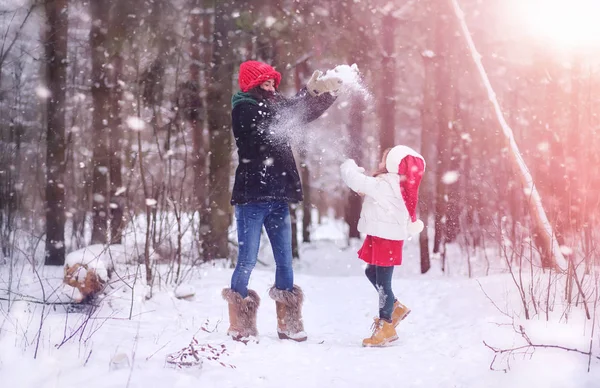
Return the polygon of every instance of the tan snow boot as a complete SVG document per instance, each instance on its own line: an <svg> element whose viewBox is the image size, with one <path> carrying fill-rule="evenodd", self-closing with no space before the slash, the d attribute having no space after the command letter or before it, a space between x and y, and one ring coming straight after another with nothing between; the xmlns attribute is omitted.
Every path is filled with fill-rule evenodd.
<svg viewBox="0 0 600 388"><path fill-rule="evenodd" d="M397 327L400 322L406 318L411 311L408 307L404 305L397 300L394 303L394 311L393 309L391 320L392 318L392 326Z"/></svg>
<svg viewBox="0 0 600 388"><path fill-rule="evenodd" d="M382 347L398 339L396 331L392 323L391 323L379 318L375 318L373 325L373 335L369 338L365 338L362 343L364 347Z"/></svg>
<svg viewBox="0 0 600 388"><path fill-rule="evenodd" d="M222 296L228 303L230 325L227 334L237 341L246 342L252 337L258 336L258 331L256 325L257 310L260 304L260 298L256 292L252 290L248 290L248 296L244 298L237 292L229 288L222 290Z"/></svg>
<svg viewBox="0 0 600 388"><path fill-rule="evenodd" d="M276 302L277 324L278 335L280 339L290 339L299 342L307 341L307 335L304 330L302 315L302 307L304 296L301 288L294 285L292 291L279 290L273 286L269 292L270 297Z"/></svg>

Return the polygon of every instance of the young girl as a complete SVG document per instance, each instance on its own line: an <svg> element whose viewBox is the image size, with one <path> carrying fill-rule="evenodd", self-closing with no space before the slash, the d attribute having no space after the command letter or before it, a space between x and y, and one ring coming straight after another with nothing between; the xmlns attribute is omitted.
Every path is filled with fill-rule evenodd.
<svg viewBox="0 0 600 388"><path fill-rule="evenodd" d="M357 166L354 160L346 160L341 166L342 179L354 191L364 196L364 200L358 225L358 230L366 235L365 241L358 252L358 257L368 264L364 273L379 293L379 317L375 319L374 328L372 336L363 340L363 346L383 346L398 339L395 326L411 312L408 308L395 299L391 285L394 266L401 264L403 243L406 238L419 233L423 230L423 222L416 219L416 207L418 199L418 190L425 168L424 158L408 146L399 145L385 151L377 171L373 177L364 174L365 169Z"/></svg>

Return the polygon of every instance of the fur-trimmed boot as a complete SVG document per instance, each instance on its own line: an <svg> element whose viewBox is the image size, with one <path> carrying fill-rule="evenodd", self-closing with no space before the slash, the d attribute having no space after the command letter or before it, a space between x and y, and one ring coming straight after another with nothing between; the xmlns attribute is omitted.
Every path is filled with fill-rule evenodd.
<svg viewBox="0 0 600 388"><path fill-rule="evenodd" d="M301 287L294 285L292 291L279 290L273 286L269 291L269 296L276 302L277 322L277 328L279 339L290 339L299 342L307 341L307 335L304 331L302 316L302 308L304 297Z"/></svg>
<svg viewBox="0 0 600 388"><path fill-rule="evenodd" d="M229 313L230 325L227 334L237 341L246 342L253 336L258 336L258 332L256 324L257 310L260 304L260 298L256 292L252 290L248 290L248 295L245 299L237 292L228 287L222 290L222 297L228 302L229 308Z"/></svg>

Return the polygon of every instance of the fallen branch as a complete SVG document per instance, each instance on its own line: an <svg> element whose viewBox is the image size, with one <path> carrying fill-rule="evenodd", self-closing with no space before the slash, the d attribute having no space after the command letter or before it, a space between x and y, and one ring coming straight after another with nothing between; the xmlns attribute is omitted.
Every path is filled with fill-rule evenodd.
<svg viewBox="0 0 600 388"><path fill-rule="evenodd" d="M477 282L481 290L490 303L497 309L497 311L506 316L510 318L512 318L508 313L499 308L499 307L486 292L483 288L482 284L481 284L478 279Z"/></svg>
<svg viewBox="0 0 600 388"><path fill-rule="evenodd" d="M201 368L203 363L203 359L210 361L216 362L224 367L235 369L234 365L225 363L220 360L221 356L228 356L227 349L225 344L214 345L208 344L200 344L197 339L193 336L191 343L186 347L177 352L167 355L166 359L166 363L169 364L178 369L193 367Z"/></svg>
<svg viewBox="0 0 600 388"><path fill-rule="evenodd" d="M99 307L99 305L97 305L89 303L85 303L63 302L52 302L40 300L24 298L20 299L11 299L0 297L0 301L18 302L20 301L25 302L43 305L49 306L56 305L66 305L70 306L71 305L75 306L76 305L88 305L94 307Z"/></svg>
<svg viewBox="0 0 600 388"><path fill-rule="evenodd" d="M557 349L580 354L590 358L595 357L600 360L600 356L594 356L591 350L589 351L584 351L577 349L559 345L541 344L534 344L526 333L523 326L519 325L518 333L526 340L526 344L521 346L504 349L497 348L490 345L484 340L483 344L488 348L494 352L494 357L490 365L490 370L497 371L494 367L496 360L499 355L506 354L512 355L514 353L518 353L522 351L526 354L529 352L539 348L552 349ZM500 370L506 373L511 368L507 361L507 368Z"/></svg>

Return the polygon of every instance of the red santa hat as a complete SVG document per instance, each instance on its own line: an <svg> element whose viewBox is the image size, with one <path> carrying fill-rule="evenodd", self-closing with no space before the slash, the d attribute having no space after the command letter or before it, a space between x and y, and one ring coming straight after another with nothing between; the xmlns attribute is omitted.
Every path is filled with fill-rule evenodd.
<svg viewBox="0 0 600 388"><path fill-rule="evenodd" d="M399 145L391 149L388 154L386 160L386 168L388 172L400 174L400 190L410 217L407 228L409 235L415 235L420 233L424 228L424 223L416 217L416 209L418 201L418 193L419 187L425 168L425 161L422 156L410 147Z"/></svg>
<svg viewBox="0 0 600 388"><path fill-rule="evenodd" d="M241 91L246 92L254 88L271 79L273 79L275 83L275 89L277 89L281 80L281 74L268 64L256 61L247 61L240 64L239 76L238 80Z"/></svg>

